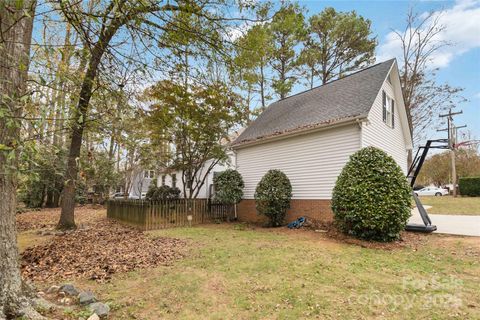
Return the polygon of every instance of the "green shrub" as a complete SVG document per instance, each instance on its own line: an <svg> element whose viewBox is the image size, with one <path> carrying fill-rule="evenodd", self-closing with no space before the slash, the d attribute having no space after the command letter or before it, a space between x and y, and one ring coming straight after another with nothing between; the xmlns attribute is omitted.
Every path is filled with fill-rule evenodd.
<svg viewBox="0 0 480 320"><path fill-rule="evenodd" d="M274 227L281 226L284 222L286 211L290 206L290 201L292 193L292 188L289 179L284 173L279 170L269 170L262 178L256 188L255 195L256 207L259 214L267 216L270 221L270 225Z"/></svg>
<svg viewBox="0 0 480 320"><path fill-rule="evenodd" d="M175 187L174 188L166 185L158 187L153 183L149 186L149 188L146 194L146 198L147 200L156 201L161 201L165 200L178 199L180 195L181 192L179 188Z"/></svg>
<svg viewBox="0 0 480 320"><path fill-rule="evenodd" d="M463 177L459 179L459 190L461 195L470 196L474 197L475 196L480 196L480 177Z"/></svg>
<svg viewBox="0 0 480 320"><path fill-rule="evenodd" d="M215 175L213 180L215 187L215 194L214 198L218 201L225 204L234 204L238 203L241 199L243 195L244 182L241 175L238 171L232 169L228 169Z"/></svg>
<svg viewBox="0 0 480 320"><path fill-rule="evenodd" d="M150 184L146 194L145 197L147 200L151 200L154 196L154 195L157 190L158 189L157 184L155 180L152 180Z"/></svg>
<svg viewBox="0 0 480 320"><path fill-rule="evenodd" d="M46 193L46 189L45 185L41 182L34 178L32 178L27 181L23 182L22 187L19 192L19 200L23 202L27 208L40 208L43 206L44 200Z"/></svg>
<svg viewBox="0 0 480 320"><path fill-rule="evenodd" d="M338 178L333 191L332 204L336 225L344 232L359 238L368 240L387 241L398 239L400 233L404 228L411 213L410 205L411 197L411 189L401 169L392 158L382 151L373 147L368 147L360 150L351 156Z"/></svg>
<svg viewBox="0 0 480 320"><path fill-rule="evenodd" d="M87 188L85 183L82 179L78 179L80 180L76 181L75 196L75 202L78 204L83 205L87 203Z"/></svg>

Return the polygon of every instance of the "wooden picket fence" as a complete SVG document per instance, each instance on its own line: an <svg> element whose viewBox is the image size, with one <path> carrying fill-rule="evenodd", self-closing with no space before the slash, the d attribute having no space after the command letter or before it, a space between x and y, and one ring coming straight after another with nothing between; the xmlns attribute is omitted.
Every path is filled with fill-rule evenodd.
<svg viewBox="0 0 480 320"><path fill-rule="evenodd" d="M227 220L229 217L233 217L234 210L234 206L216 203L209 199L182 199L159 201L135 200L115 200L107 200L107 217L131 225L141 228L143 230L150 230L174 227L180 227ZM188 215L191 215L191 221L188 221Z"/></svg>

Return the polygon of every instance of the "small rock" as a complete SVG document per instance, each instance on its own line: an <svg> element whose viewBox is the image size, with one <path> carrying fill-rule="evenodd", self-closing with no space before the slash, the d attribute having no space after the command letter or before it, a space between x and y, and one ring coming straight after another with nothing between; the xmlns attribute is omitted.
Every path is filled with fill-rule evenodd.
<svg viewBox="0 0 480 320"><path fill-rule="evenodd" d="M71 303L71 299L69 298L65 298L67 297L60 299L60 303L66 305L70 305Z"/></svg>
<svg viewBox="0 0 480 320"><path fill-rule="evenodd" d="M101 318L107 317L109 313L110 309L109 306L103 303L99 302L96 302L89 305L90 310L96 314Z"/></svg>
<svg viewBox="0 0 480 320"><path fill-rule="evenodd" d="M92 292L88 291L83 291L85 292L81 292L78 296L80 305L87 305L93 303L97 301L95 296L94 296Z"/></svg>
<svg viewBox="0 0 480 320"><path fill-rule="evenodd" d="M100 316L99 318L98 314L95 313L93 314L89 317L88 318L87 320L100 320Z"/></svg>
<svg viewBox="0 0 480 320"><path fill-rule="evenodd" d="M42 298L37 298L33 299L33 306L37 309L45 310L47 311L52 310L56 308L56 305Z"/></svg>
<svg viewBox="0 0 480 320"><path fill-rule="evenodd" d="M55 285L51 286L50 288L48 288L46 292L48 293L46 294L51 294L58 293L58 292L60 289L60 287Z"/></svg>
<svg viewBox="0 0 480 320"><path fill-rule="evenodd" d="M78 296L79 293L77 289L71 284L65 284L61 286L59 292L63 292L67 295L74 296Z"/></svg>
<svg viewBox="0 0 480 320"><path fill-rule="evenodd" d="M100 317L95 313L94 313L86 320L100 320Z"/></svg>

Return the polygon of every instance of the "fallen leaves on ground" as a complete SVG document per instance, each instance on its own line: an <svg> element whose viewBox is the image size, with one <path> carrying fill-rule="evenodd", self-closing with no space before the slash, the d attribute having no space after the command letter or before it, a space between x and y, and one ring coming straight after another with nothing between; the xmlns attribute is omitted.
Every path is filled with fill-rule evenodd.
<svg viewBox="0 0 480 320"><path fill-rule="evenodd" d="M58 223L60 216L60 208L49 208L36 211L31 211L17 214L16 218L18 231L22 231L49 228L54 228ZM78 226L81 226L96 222L106 216L105 210L103 206L95 206L87 205L89 206L75 207L75 220Z"/></svg>
<svg viewBox="0 0 480 320"><path fill-rule="evenodd" d="M101 282L107 280L115 273L170 264L184 255L185 241L173 238L150 238L141 231L98 216L103 211L90 209L91 221L74 231L55 235L49 243L26 249L22 254L22 268L23 276L35 281L56 281L62 279L84 278L91 279ZM47 220L42 220L41 224L51 225ZM39 217L33 214L30 218Z"/></svg>

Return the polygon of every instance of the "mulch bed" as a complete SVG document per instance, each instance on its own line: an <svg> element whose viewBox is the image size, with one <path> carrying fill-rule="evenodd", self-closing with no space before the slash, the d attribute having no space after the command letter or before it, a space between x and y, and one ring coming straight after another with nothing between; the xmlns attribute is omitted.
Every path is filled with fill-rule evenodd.
<svg viewBox="0 0 480 320"><path fill-rule="evenodd" d="M264 230L276 232L285 233L291 236L298 235L305 236L309 236L315 239L322 238L322 239L339 243L344 243L358 246L366 248L385 250L394 250L404 248L410 248L414 250L425 245L428 240L428 234L415 233L403 231L400 235L400 239L392 242L381 242L361 240L346 234L338 230L335 226L333 222L323 222L307 216L306 219L306 223L299 229L289 229L285 227L279 228L262 228L261 225L257 225L258 230Z"/></svg>
<svg viewBox="0 0 480 320"><path fill-rule="evenodd" d="M99 282L107 281L115 273L170 264L184 256L186 242L182 240L173 238L151 238L139 230L105 219L105 210L87 210L82 218L83 224L75 231L57 234L46 244L28 248L21 254L23 276L31 280L40 282L79 278L95 280ZM42 212L34 212L26 218L31 213L26 213L20 223L22 229L28 225L34 228L46 226L54 226L58 218L58 213L46 215L50 218L45 218L45 211ZM29 220L41 217L40 222Z"/></svg>

